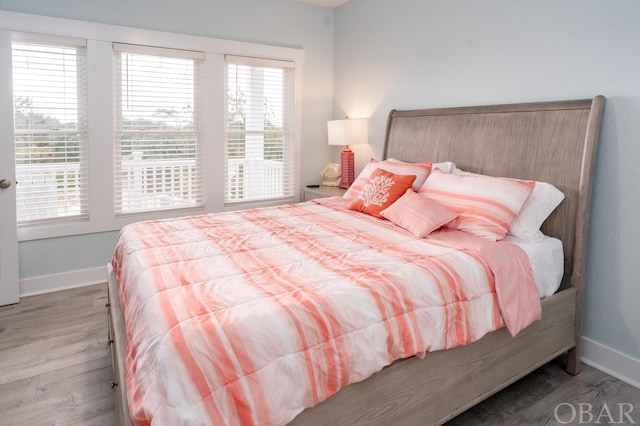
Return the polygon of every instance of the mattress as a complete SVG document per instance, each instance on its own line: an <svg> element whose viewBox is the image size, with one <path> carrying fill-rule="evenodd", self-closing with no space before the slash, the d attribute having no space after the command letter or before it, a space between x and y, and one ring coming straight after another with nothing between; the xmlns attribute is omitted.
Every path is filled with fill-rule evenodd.
<svg viewBox="0 0 640 426"><path fill-rule="evenodd" d="M543 239L539 241L526 241L507 235L503 240L519 246L526 254L531 265L532 272L540 298L548 297L554 294L558 289L561 283L564 272L564 256L562 243L559 239L551 237L545 235Z"/></svg>

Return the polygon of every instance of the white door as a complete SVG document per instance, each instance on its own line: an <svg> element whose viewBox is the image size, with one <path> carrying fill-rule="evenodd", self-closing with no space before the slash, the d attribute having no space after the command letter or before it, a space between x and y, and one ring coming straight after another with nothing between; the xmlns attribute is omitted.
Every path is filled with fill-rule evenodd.
<svg viewBox="0 0 640 426"><path fill-rule="evenodd" d="M12 67L11 52L11 32L5 31L0 31L0 306L19 302L18 261L17 220L16 213L16 193L13 124Z"/></svg>

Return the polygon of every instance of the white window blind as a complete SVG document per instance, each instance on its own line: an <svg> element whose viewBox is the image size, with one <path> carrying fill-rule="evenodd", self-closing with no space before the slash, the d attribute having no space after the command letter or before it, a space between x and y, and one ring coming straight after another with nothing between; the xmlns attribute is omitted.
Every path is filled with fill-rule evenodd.
<svg viewBox="0 0 640 426"><path fill-rule="evenodd" d="M87 104L86 89L86 55L85 41L71 38L26 34L16 34L12 43L14 111L14 126L16 161L17 214L19 227L43 223L76 220L86 220L88 216L87 130L86 121Z"/></svg>
<svg viewBox="0 0 640 426"><path fill-rule="evenodd" d="M115 214L125 214L203 206L203 187L202 150L199 123L201 83L201 68L205 53L114 43L115 137Z"/></svg>
<svg viewBox="0 0 640 426"><path fill-rule="evenodd" d="M295 99L294 92L295 64L290 62L227 56L226 121L225 180L225 203L273 199L294 200L294 178L295 144L294 136Z"/></svg>

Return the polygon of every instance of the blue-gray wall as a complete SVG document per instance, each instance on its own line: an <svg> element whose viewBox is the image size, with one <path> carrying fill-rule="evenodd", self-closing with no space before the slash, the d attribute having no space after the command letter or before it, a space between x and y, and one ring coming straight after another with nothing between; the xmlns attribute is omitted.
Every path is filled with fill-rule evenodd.
<svg viewBox="0 0 640 426"><path fill-rule="evenodd" d="M371 117L370 153L380 156L386 117L391 108L401 109L588 98L601 94L607 96L601 142L597 162L589 245L584 323L584 337L640 360L640 191L637 186L640 180L640 3L636 0L541 0L537 1L489 0L459 0L437 1L413 0L352 0L335 11L334 86L334 116L345 113Z"/></svg>

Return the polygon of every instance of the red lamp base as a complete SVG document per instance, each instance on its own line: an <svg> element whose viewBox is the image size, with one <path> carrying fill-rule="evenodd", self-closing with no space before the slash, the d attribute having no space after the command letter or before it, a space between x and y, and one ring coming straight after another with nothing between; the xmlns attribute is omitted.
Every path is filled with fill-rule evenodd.
<svg viewBox="0 0 640 426"><path fill-rule="evenodd" d="M354 171L354 153L347 144L341 152L341 181L338 188L348 189L355 180Z"/></svg>

